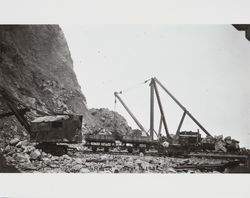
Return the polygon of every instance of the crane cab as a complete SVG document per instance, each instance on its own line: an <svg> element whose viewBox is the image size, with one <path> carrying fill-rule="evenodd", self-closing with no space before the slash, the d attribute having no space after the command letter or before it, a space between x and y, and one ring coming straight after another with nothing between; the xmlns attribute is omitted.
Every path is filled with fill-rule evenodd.
<svg viewBox="0 0 250 198"><path fill-rule="evenodd" d="M63 115L47 116L39 117L34 120L31 122L30 131L30 139L32 142L45 143L43 142L50 143L81 143L82 141L82 134L81 130L82 124L82 116L76 115L66 114L68 115Z"/></svg>

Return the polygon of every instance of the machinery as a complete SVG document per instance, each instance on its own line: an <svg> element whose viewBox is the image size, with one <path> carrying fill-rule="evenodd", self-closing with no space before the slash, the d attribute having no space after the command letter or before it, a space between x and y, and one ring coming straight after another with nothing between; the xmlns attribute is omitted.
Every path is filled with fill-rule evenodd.
<svg viewBox="0 0 250 198"><path fill-rule="evenodd" d="M182 151L187 150L194 149L200 145L201 139L201 135L199 132L185 131L180 131L185 118L185 116L189 116L199 127L207 136L212 137L209 132L205 129L183 105L166 89L159 80L155 78L150 79L143 82L146 83L150 81L150 130L147 132L145 128L139 121L125 103L121 97L122 91L118 92L114 92L115 99L115 103L119 101L140 129L146 136L121 135L116 127L112 132L112 134L100 135L95 135L89 134L85 136L86 145L94 151L98 148L104 148L105 151L107 151L111 148L118 147L117 141L119 141L121 147L129 152L133 152L133 150L138 150L141 152L145 152L146 150L155 149L160 153L164 153L167 149L169 153L179 153ZM170 135L168 128L164 111L162 104L160 95L158 89L158 85L167 93L169 97L173 99L176 104L184 111L182 116L175 135ZM161 117L158 134L154 128L154 102L155 96L156 97ZM161 132L162 124L164 128L166 136L162 136ZM157 139L154 139L154 133L157 137Z"/></svg>
<svg viewBox="0 0 250 198"><path fill-rule="evenodd" d="M177 150L187 151L191 151L200 148L201 144L201 135L199 131L195 132L191 131L181 131L181 128L183 124L185 117L188 116L206 135L212 138L211 134L207 131L193 115L174 97L163 85L157 78L152 78L150 83L151 89L151 103L150 107L151 111L150 116L150 132L151 136L152 136L154 129L154 102L153 100L155 92L157 99L161 115L160 124L158 134L158 136L161 136L161 132L162 124L163 124L166 134L167 140L170 143L168 149L172 152L179 151ZM175 135L170 136L168 129L166 120L160 97L159 95L158 86L160 86L175 103L183 110L183 114L178 125Z"/></svg>
<svg viewBox="0 0 250 198"><path fill-rule="evenodd" d="M179 132L177 139L178 137L178 143L183 147L188 150L196 149L200 144L201 140L201 133L200 135L199 131L195 132L191 131L181 131L183 132Z"/></svg>
<svg viewBox="0 0 250 198"><path fill-rule="evenodd" d="M146 136L135 136L123 135L116 133L118 132L113 132L113 134L89 134L85 135L85 139L86 143L85 146L89 147L92 151L96 152L98 148L102 149L103 148L105 152L107 152L111 149L115 148L119 148L119 150L125 150L131 153L136 150L144 153L145 151L150 149L153 145L157 143L157 141L152 141L150 137Z"/></svg>
<svg viewBox="0 0 250 198"><path fill-rule="evenodd" d="M30 110L26 106L19 108L16 105L14 101L15 99L7 93L6 89L0 88L0 98L4 101L6 105L11 111L7 113L0 114L0 119L4 117L9 116L15 115L17 119L30 135L30 141L38 143L37 147L43 149L44 151L51 152L58 154L67 152L67 145L57 145L57 143L82 143L82 135L81 131L82 123L82 116L80 115L65 114L57 115L48 115L40 117L35 118L33 121L29 121L25 114Z"/></svg>
<svg viewBox="0 0 250 198"><path fill-rule="evenodd" d="M118 131L116 127L115 128L112 132L112 134L98 135L89 134L85 135L86 145L94 151L96 151L98 147L99 148L104 148L104 151L108 151L113 148L118 148L122 150L127 150L130 154L134 151L144 152L147 150L156 146L158 142L153 140L151 136L149 136L145 129L142 125L130 110L128 107L118 94L120 93L116 92L114 93L115 97L115 102L116 104L117 98L135 122L142 132L146 134L148 136L138 136L126 135L122 134ZM114 118L114 122L116 123L116 121Z"/></svg>

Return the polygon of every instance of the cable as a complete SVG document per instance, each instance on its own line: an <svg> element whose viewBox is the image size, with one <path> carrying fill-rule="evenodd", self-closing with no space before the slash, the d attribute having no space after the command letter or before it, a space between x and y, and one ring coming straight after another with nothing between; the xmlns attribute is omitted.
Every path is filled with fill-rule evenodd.
<svg viewBox="0 0 250 198"><path fill-rule="evenodd" d="M144 81L130 86L118 92L120 94L124 93L122 92L127 92L128 91L136 88L140 85L145 84L151 80L151 79L151 78Z"/></svg>
<svg viewBox="0 0 250 198"><path fill-rule="evenodd" d="M114 111L116 111L117 100L115 95L114 106Z"/></svg>

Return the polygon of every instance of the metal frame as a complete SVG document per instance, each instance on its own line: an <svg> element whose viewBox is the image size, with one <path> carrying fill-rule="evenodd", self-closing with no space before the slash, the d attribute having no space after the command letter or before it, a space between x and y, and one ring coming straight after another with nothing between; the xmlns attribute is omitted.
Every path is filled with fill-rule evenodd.
<svg viewBox="0 0 250 198"><path fill-rule="evenodd" d="M164 112L161 101L159 93L157 86L155 82L155 80L156 79L152 78L152 81L151 81L153 85L155 93L156 93L156 97L158 102L159 110L160 108L161 117L163 124L163 125L165 129L166 135L168 138L172 138L171 137L169 133L166 120Z"/></svg>
<svg viewBox="0 0 250 198"><path fill-rule="evenodd" d="M133 114L121 98L118 94L122 92L117 93L119 92L114 92L115 97L117 98L129 114L141 130L147 134L148 136L148 134L145 129L142 125Z"/></svg>
<svg viewBox="0 0 250 198"><path fill-rule="evenodd" d="M153 78L156 83L159 84L160 87L172 98L175 102L184 112L186 114L199 126L202 130L203 131L207 134L205 135L212 136L204 127L200 124L188 110L173 96L161 83L158 79L154 77L155 78ZM182 124L185 117L186 116L182 116L184 117L182 121L179 125L181 127Z"/></svg>
<svg viewBox="0 0 250 198"><path fill-rule="evenodd" d="M150 82L149 87L150 85L150 128L149 133L150 131L150 136L153 141L154 132L159 137L161 133L162 125L163 124L166 134L167 138L172 139L172 137L170 136L166 120L166 116L165 116L160 96L157 85L158 84L179 107L183 110L183 114L180 121L177 129L176 134L177 136L179 133L183 123L186 116L187 114L208 136L212 136L194 117L174 96L169 92L157 78L153 77ZM156 95L156 97L158 104L161 116L160 121L158 133L158 135L154 129L154 95ZM148 135L148 134L145 129L142 125L133 114L118 94L120 94L123 92L114 92L115 98L116 98L120 101L123 106L133 119L140 129Z"/></svg>

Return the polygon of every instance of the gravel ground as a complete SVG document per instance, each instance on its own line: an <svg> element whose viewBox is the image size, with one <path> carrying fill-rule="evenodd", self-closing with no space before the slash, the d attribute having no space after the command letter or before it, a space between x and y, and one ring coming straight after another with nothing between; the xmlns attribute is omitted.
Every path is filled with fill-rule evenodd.
<svg viewBox="0 0 250 198"><path fill-rule="evenodd" d="M35 144L30 143L27 141L20 141L17 139L12 139L8 145L3 150L3 155L6 161L6 164L16 168L21 172L46 173L204 173L202 172L219 173L213 170L209 171L201 171L197 169L181 169L183 170L176 169L177 166L215 164L227 163L228 160L198 158L185 158L161 157L145 156L141 153L137 155L124 155L116 154L94 153L84 153L85 147L77 145L74 150L70 151L66 154L61 156L54 156L35 148Z"/></svg>

